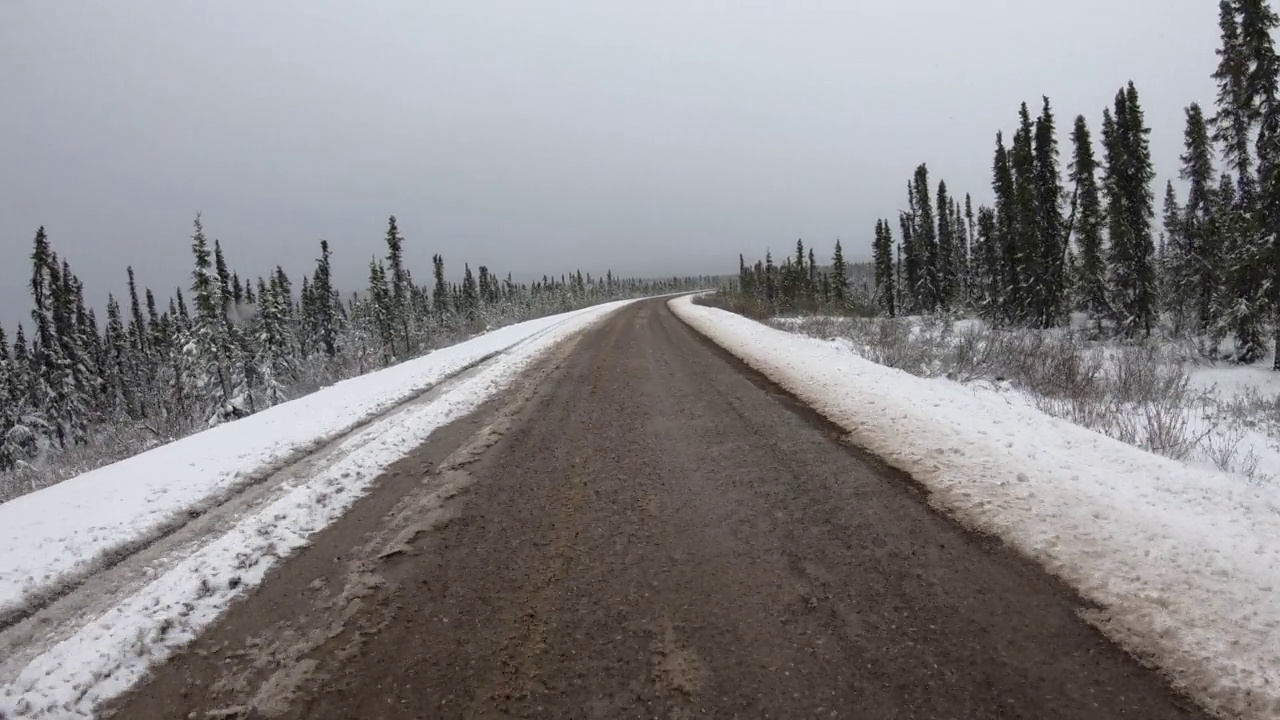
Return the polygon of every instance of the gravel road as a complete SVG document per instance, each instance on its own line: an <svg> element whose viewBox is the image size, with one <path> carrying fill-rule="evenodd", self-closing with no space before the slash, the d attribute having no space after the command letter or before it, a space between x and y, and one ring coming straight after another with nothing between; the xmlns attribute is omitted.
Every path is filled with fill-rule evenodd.
<svg viewBox="0 0 1280 720"><path fill-rule="evenodd" d="M1199 718L1205 715L1077 616L1082 603L1068 588L989 538L974 535L929 508L918 485L846 443L834 428L691 331L658 300L630 305L589 332L555 350L503 397L434 436L380 479L376 490L273 575L192 646L107 710L117 718L293 718L346 720L515 717L558 718Z"/></svg>

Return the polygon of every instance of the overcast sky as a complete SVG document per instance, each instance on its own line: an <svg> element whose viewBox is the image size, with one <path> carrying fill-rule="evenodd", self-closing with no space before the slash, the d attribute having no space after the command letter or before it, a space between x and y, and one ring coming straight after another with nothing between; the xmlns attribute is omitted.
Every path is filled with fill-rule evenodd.
<svg viewBox="0 0 1280 720"><path fill-rule="evenodd" d="M349 290L363 283L371 253L381 253L387 214L397 215L415 277L426 278L436 251L456 270L463 261L527 275L572 270L650 275L733 272L737 255L813 241L824 259L838 236L854 257L867 257L876 217L896 215L914 166L923 161L956 192L987 201L994 132L1014 127L1019 102L1050 95L1058 114L1065 165L1071 117L1085 112L1094 130L1118 87L1133 78L1143 99L1161 180L1176 172L1185 104L1213 105L1217 4L1208 0L886 0L493 2L486 0L124 0L0 0L0 318L6 326L27 313L30 240L41 223L84 281L94 305L123 290L126 264L166 299L173 285L189 285L191 221L197 210L242 275L258 275L280 262L295 278L311 269L320 237L333 243L339 281Z"/></svg>

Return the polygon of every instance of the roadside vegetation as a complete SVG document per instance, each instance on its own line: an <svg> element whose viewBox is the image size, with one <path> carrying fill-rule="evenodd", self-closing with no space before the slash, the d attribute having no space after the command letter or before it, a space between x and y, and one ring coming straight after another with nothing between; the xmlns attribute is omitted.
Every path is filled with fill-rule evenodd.
<svg viewBox="0 0 1280 720"><path fill-rule="evenodd" d="M30 324L19 324L10 336L0 326L0 502L222 423L233 421L337 382L424 354L489 329L613 300L708 287L711 278L638 279L574 272L524 283L464 264L460 282L448 279L442 255L434 255L428 284L418 284L403 260L404 239L393 215L386 224L386 257L370 259L368 287L344 292L333 283L330 244L321 240L313 270L291 278L282 267L256 269L263 274L255 278L235 271L218 240L209 240L198 216L190 239L194 265L188 281L166 298L136 284L132 267L121 273L127 284L123 302L107 294L104 324L67 259L59 257L43 227L35 233L32 256Z"/></svg>
<svg viewBox="0 0 1280 720"><path fill-rule="evenodd" d="M1280 470L1280 375L1256 371L1265 364L1280 372L1275 346L1280 330L1280 65L1272 39L1280 21L1264 0L1224 0L1220 4L1219 94L1212 114L1195 102L1185 109L1184 146L1177 179L1164 184L1162 216L1157 226L1150 134L1136 84L1126 83L1093 121L1079 114L1069 126L1069 161L1062 167L1058 121L1048 96L1040 100L1036 114L1023 102L1012 133L995 132L990 206L952 192L944 181L931 182L927 165L921 163L907 183L906 209L875 223L871 266L849 266L839 245L825 268L801 244L779 266L770 252L754 264L740 257L738 279L703 301L797 332L842 340L870 360L920 375L1015 390L1042 410L1169 457L1207 462L1262 482Z"/></svg>

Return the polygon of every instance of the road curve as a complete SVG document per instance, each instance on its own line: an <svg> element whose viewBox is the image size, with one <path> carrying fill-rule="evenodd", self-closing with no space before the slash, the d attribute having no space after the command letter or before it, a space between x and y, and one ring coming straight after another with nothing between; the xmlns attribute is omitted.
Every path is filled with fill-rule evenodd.
<svg viewBox="0 0 1280 720"><path fill-rule="evenodd" d="M1198 718L1206 716L1076 616L1082 602L1057 581L988 538L972 535L929 508L914 483L843 442L837 431L687 328L660 300L629 306L548 358L500 400L439 433L380 479L377 489L304 551L286 562L199 640L106 710L119 719L230 718L384 719L522 717L545 718Z"/></svg>

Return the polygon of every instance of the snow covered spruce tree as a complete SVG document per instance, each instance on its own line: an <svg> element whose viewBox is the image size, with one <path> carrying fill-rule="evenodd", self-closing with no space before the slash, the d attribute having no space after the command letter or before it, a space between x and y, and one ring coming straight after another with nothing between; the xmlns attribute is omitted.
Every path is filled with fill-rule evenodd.
<svg viewBox="0 0 1280 720"><path fill-rule="evenodd" d="M339 333L339 310L341 302L332 282L331 254L328 242L321 239L320 246L321 254L312 278L307 299L309 321L308 326L313 336L309 339L321 349L328 358L333 358L338 352L337 340Z"/></svg>
<svg viewBox="0 0 1280 720"><path fill-rule="evenodd" d="M36 234L32 256L33 269L30 287L34 303L31 317L36 333L31 350L34 366L37 374L33 404L44 409L44 417L52 436L60 448L85 441L87 420L86 369L83 365L83 352L72 324L73 301L71 296L75 282L67 266L59 264L58 258L51 248L43 227Z"/></svg>
<svg viewBox="0 0 1280 720"><path fill-rule="evenodd" d="M24 369L19 365L24 359L11 357L8 343L4 330L0 327L0 472L11 471L21 466L33 457L36 451L36 438L29 415L30 410L24 391Z"/></svg>
<svg viewBox="0 0 1280 720"><path fill-rule="evenodd" d="M1251 102L1257 107L1258 133L1256 145L1258 156L1258 193L1255 224L1261 232L1255 253L1260 256L1266 296L1260 300L1271 310L1273 348L1280 350L1280 59L1275 50L1273 34L1280 25L1280 20L1264 0L1239 0L1241 39L1245 55L1251 66L1248 85ZM1272 369L1280 370L1280 353L1276 354Z"/></svg>
<svg viewBox="0 0 1280 720"><path fill-rule="evenodd" d="M1254 174L1254 137L1263 114L1262 102L1275 82L1274 50L1269 37L1275 16L1262 0L1222 0L1219 5L1219 26L1221 37L1219 64L1213 75L1218 84L1217 111L1212 121L1212 138L1219 143L1227 170L1234 171L1234 181L1221 180L1216 224L1224 269L1216 310L1223 333L1234 337L1234 358L1241 362L1255 362L1266 353L1263 327L1269 298L1265 285L1276 273L1269 267L1265 240L1266 218L1260 207L1258 179Z"/></svg>
<svg viewBox="0 0 1280 720"><path fill-rule="evenodd" d="M288 299L275 277L270 285L260 278L258 282L258 306L254 364L261 385L264 406L269 407L285 402L288 398L287 388L296 380L296 367L290 328L284 307L288 304Z"/></svg>
<svg viewBox="0 0 1280 720"><path fill-rule="evenodd" d="M198 215L193 223L192 250L195 262L191 288L195 309L189 340L184 350L193 374L191 378L193 394L205 423L210 426L242 416L248 411L239 344L233 336L228 316L231 297L225 262L219 262L217 268L212 261L201 220ZM222 258L220 243L215 246L217 257Z"/></svg>
<svg viewBox="0 0 1280 720"><path fill-rule="evenodd" d="M1133 337L1139 334L1150 337L1157 310L1156 298L1155 249L1151 225L1154 215L1151 185L1154 175L1147 136L1150 131L1146 126L1135 86L1130 83L1115 96L1114 115L1104 115L1103 140L1106 161L1102 185L1106 206L1105 212L1109 234L1110 300L1114 323L1124 336Z"/></svg>
<svg viewBox="0 0 1280 720"><path fill-rule="evenodd" d="M389 270L389 280L390 284L385 304L387 321L393 329L393 335L389 347L391 357L405 357L411 353L410 322L411 311L409 304L410 286L403 262L403 238L399 232L395 216L389 217L385 240L388 250L386 267L383 272L384 280Z"/></svg>

